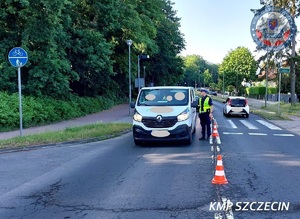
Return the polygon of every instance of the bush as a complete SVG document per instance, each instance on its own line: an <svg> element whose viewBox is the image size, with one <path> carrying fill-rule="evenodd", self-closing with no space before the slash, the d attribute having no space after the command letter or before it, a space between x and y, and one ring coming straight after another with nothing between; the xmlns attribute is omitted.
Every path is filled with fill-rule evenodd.
<svg viewBox="0 0 300 219"><path fill-rule="evenodd" d="M37 97L26 96L22 96L22 101L23 127L29 127L53 123L78 117L105 110L111 108L111 107L124 101L123 99L119 100L111 98L101 96L93 98L91 97L79 97L74 95L68 100L59 100L51 98L46 96L37 98ZM0 131L6 131L16 129L20 126L19 102L19 98L17 93L11 95L4 92L0 92Z"/></svg>
<svg viewBox="0 0 300 219"><path fill-rule="evenodd" d="M259 86L255 87L250 87L246 88L246 91L247 95L252 96L265 95L266 91L266 87L264 86ZM268 87L268 94L276 94L277 92L277 88L273 87Z"/></svg>

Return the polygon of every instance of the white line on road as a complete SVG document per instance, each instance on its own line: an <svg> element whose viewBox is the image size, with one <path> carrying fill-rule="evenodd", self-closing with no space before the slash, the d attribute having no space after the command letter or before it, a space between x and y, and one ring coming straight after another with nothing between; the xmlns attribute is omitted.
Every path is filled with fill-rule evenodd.
<svg viewBox="0 0 300 219"><path fill-rule="evenodd" d="M274 134L274 136L278 136L287 137L296 136L292 134Z"/></svg>
<svg viewBox="0 0 300 219"><path fill-rule="evenodd" d="M243 135L243 133L239 133L229 132L223 132L223 134L228 135Z"/></svg>
<svg viewBox="0 0 300 219"><path fill-rule="evenodd" d="M259 129L257 127L253 125L249 122L244 120L240 120L240 122L246 126L247 128L252 129Z"/></svg>
<svg viewBox="0 0 300 219"><path fill-rule="evenodd" d="M238 127L231 121L233 120L228 120L228 121L230 124L232 128L236 129Z"/></svg>
<svg viewBox="0 0 300 219"><path fill-rule="evenodd" d="M262 120L256 120L256 121L265 126L272 130L283 130L277 126L274 125L266 121Z"/></svg>
<svg viewBox="0 0 300 219"><path fill-rule="evenodd" d="M249 133L249 135L253 135L262 136L266 136L268 134L262 133Z"/></svg>

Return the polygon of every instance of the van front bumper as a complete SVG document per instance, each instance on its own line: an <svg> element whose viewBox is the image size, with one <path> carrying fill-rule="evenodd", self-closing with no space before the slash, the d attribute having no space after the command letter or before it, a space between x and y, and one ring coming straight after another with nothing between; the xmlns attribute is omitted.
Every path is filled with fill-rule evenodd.
<svg viewBox="0 0 300 219"><path fill-rule="evenodd" d="M192 127L190 127L187 125L181 125L172 130L164 129L166 130L146 130L142 127L138 125L134 125L133 128L133 136L135 140L142 141L173 141L188 140L190 136L191 130ZM156 132L154 131L161 132L159 131L168 132L168 135L164 137L157 137L157 135L153 133Z"/></svg>

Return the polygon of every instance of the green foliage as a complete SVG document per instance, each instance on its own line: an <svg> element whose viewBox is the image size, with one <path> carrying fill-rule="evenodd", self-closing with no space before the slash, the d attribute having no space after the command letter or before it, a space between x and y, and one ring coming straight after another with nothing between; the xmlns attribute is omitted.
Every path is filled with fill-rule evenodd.
<svg viewBox="0 0 300 219"><path fill-rule="evenodd" d="M183 74L183 63L181 58L177 56L184 48L184 39L182 34L179 30L180 21L172 7L173 3L169 0L146 0L141 3L135 0L104 0L100 1L78 0L26 0L20 1L2 0L0 4L0 53L4 54L0 58L0 90L12 94L18 91L16 69L7 62L7 55L11 48L21 46L27 51L29 58L28 63L22 69L22 86L23 94L39 97L50 96L56 99L66 99L73 93L83 96L95 97L101 95L119 96L121 97L128 96L128 68L128 47L126 43L127 39L133 39L132 51L132 79L136 78L136 71L137 55L144 53L150 55L151 61L142 64L148 65L146 83L153 82L157 85L178 83Z"/></svg>
<svg viewBox="0 0 300 219"><path fill-rule="evenodd" d="M229 93L232 93L235 89L236 88L232 85L228 85L230 86L227 86L227 89Z"/></svg>
<svg viewBox="0 0 300 219"><path fill-rule="evenodd" d="M219 88L222 88L224 82L224 86L226 87L229 85L235 86L235 90L240 91L241 87L241 82L245 77L246 81L254 80L256 76L255 77L256 67L256 62L254 58L254 57L248 49L244 47L239 47L234 50L230 51L226 57L223 60L219 68ZM223 78L225 79L223 83Z"/></svg>
<svg viewBox="0 0 300 219"><path fill-rule="evenodd" d="M214 64L209 63L200 56L198 55L189 55L183 58L185 67L184 78L183 78L181 83L185 82L186 83L191 86L194 86L195 81L198 87L204 86L208 86L211 83L217 83L217 80L218 66Z"/></svg>
<svg viewBox="0 0 300 219"><path fill-rule="evenodd" d="M72 95L69 100L59 100L47 97L47 96L40 97L24 96L22 97L23 119L23 126L28 127L52 123L77 117L97 112L108 109L114 105L121 102L123 100L118 100L110 97L106 97L98 96L94 98L91 97L87 98L80 97ZM19 111L19 98L17 93L11 94L0 92L0 130L5 130L14 129L19 127L19 120L20 116Z"/></svg>
<svg viewBox="0 0 300 219"><path fill-rule="evenodd" d="M246 88L246 91L247 95L254 96L261 95L265 95L266 91L266 87L264 86L256 86L254 87L250 87ZM277 89L278 88L272 87L268 87L268 94L276 94L278 92Z"/></svg>
<svg viewBox="0 0 300 219"><path fill-rule="evenodd" d="M209 83L209 88L214 91L218 90L217 84L213 83Z"/></svg>
<svg viewBox="0 0 300 219"><path fill-rule="evenodd" d="M181 58L177 56L184 48L185 44L183 36L179 30L180 24L180 19L176 17L176 12L172 7L173 3L169 0L164 0L166 1L161 1L162 8L161 13L158 14L156 22L157 34L155 38L159 49L155 54L153 54L149 64L152 70L148 75L148 80L150 79L156 85L172 85L180 83L183 76L183 62ZM155 2L159 2L158 0L150 2Z"/></svg>

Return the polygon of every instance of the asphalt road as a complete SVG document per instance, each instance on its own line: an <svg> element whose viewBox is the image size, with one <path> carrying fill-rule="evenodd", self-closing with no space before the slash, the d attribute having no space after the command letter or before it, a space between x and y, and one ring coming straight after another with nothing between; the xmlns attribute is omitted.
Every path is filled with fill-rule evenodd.
<svg viewBox="0 0 300 219"><path fill-rule="evenodd" d="M225 218L226 212L217 212L210 208L212 203L226 198L234 202L291 202L290 211L239 211L235 207L232 212L234 218L299 218L300 186L299 136L271 124L252 114L247 118L234 117L224 118L220 110L215 110L215 117L218 122L218 129L222 142L220 146L226 177L230 183L226 185L214 185L210 182L214 176L215 165L212 158L211 144L205 141L198 141L200 134L199 124L192 145L170 144L166 145L152 144L142 147L138 147L134 145L131 133L113 139L86 144L64 145L60 146L39 148L34 150L0 154L0 218L131 218L216 218L220 214ZM216 104L215 108L220 109L221 105Z"/></svg>

